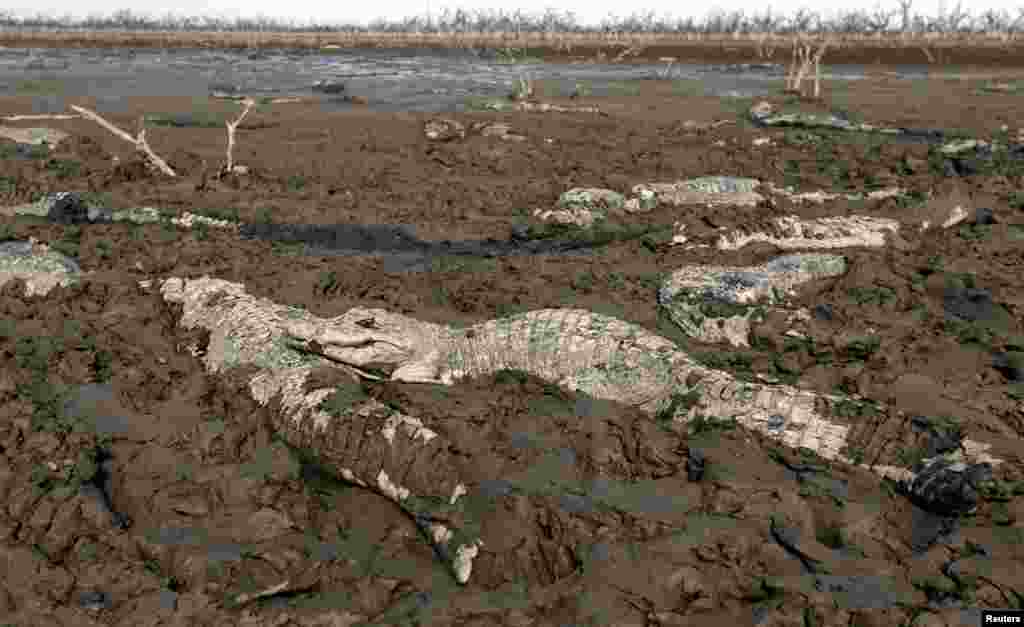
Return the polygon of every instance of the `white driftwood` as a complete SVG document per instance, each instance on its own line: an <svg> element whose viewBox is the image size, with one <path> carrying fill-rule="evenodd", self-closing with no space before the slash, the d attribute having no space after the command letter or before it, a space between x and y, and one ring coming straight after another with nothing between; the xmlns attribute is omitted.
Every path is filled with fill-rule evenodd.
<svg viewBox="0 0 1024 627"><path fill-rule="evenodd" d="M786 81L786 90L801 95L800 85L813 64L815 75L813 94L813 98L818 99L820 95L820 62L831 41L825 38L815 52L813 43L803 36L798 36L793 43L793 58Z"/></svg>
<svg viewBox="0 0 1024 627"><path fill-rule="evenodd" d="M30 115L21 115L3 116L1 119L9 121L32 120L47 119L51 120L68 119L75 119L80 117L79 115L63 114L32 114Z"/></svg>
<svg viewBox="0 0 1024 627"><path fill-rule="evenodd" d="M226 153L226 166L224 170L224 174L230 174L236 171L233 160L233 150L235 143L235 132L238 125L244 118L255 104L255 100L247 98L241 102L245 107L238 117L233 122L229 121L225 122L227 128L228 138Z"/></svg>
<svg viewBox="0 0 1024 627"><path fill-rule="evenodd" d="M84 117L94 121L118 137L136 146L137 150L143 153L150 162L154 166L163 173L171 177L178 176L169 165L151 149L145 138L146 130L141 123L137 137L133 137L103 118L98 114L84 107L71 105L72 109Z"/></svg>

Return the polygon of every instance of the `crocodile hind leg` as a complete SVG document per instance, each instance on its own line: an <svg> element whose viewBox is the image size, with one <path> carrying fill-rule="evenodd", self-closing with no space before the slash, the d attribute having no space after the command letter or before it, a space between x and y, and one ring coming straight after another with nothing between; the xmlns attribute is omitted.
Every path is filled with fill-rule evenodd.
<svg viewBox="0 0 1024 627"><path fill-rule="evenodd" d="M467 583L481 543L479 525L467 514L458 499L466 493L466 487L459 479L458 465L445 437L423 426L420 420L405 415L364 394L361 385L348 374L329 367L316 369L305 367L261 373L249 383L254 396L263 404L277 404L271 407L275 428L289 444L310 455L319 465L340 478L378 493L399 505L426 535L441 560L448 566L459 583Z"/></svg>

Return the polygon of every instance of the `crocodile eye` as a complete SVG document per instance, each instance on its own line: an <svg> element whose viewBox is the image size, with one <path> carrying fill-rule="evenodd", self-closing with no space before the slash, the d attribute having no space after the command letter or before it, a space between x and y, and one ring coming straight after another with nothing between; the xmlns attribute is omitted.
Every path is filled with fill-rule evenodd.
<svg viewBox="0 0 1024 627"><path fill-rule="evenodd" d="M374 317L369 317L356 321L355 324L363 328L372 329L378 328Z"/></svg>

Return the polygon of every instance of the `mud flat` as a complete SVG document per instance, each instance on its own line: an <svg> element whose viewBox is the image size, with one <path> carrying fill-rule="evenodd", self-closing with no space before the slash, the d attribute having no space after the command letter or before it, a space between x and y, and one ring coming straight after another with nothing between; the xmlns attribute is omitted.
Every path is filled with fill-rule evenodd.
<svg viewBox="0 0 1024 627"><path fill-rule="evenodd" d="M898 141L864 127L764 126L749 116L757 101L688 95L670 81L640 81L630 93L549 100L561 109L452 113L465 132L429 138L425 128L458 128L428 113L326 112L310 103L257 106L237 128L233 170L225 174L225 126L239 115L238 103L217 101L218 125L149 125L145 140L177 175L155 173L131 144L86 118L4 120L4 127L51 128L67 134L53 145L0 139L0 256L13 276L35 259L34 273L74 278L28 294L32 277L2 276L0 308L0 559L15 576L0 580L0 615L17 625L266 624L290 625L667 625L754 624L977 625L981 608L1021 608L1024 553L1024 194L1019 97L984 78L908 81L883 76L824 88L820 103L775 93L765 99L779 110L867 123L872 128L935 129L921 141ZM370 429L397 411L446 441L442 466L464 482L465 496L428 504L452 524L472 521L483 542L468 583L456 582L413 517L377 491L335 478L302 447L289 447L272 426L280 405L250 395L254 364L212 372L203 367L220 338L184 324L185 308L143 285L207 276L243 285L248 294L325 320L357 308L383 310L456 330L532 310L572 307L625 321L676 345L702 367L760 386L788 386L836 399L832 418L846 427L843 457L823 457L721 416L674 417L571 390L521 370L505 370L444 385L393 380L387 359L358 358L369 378L323 361L305 385L337 391L323 409ZM821 247L792 243L796 227L854 215L884 234L820 252L844 259L791 282L763 303L732 302L711 288L705 303L685 301L701 322L688 330L674 322L658 293L681 267L712 267L729 280ZM641 190L681 189L678 182L719 175L761 182L736 205L683 193L678 201L625 203ZM142 98L102 115L124 130L143 114L187 119L191 99ZM739 342L700 331L749 307ZM76 191L84 204L29 212L48 193ZM4 116L33 115L34 99L28 96L0 100ZM596 217L584 225L540 219L559 211ZM674 290L708 287L689 274L671 284ZM563 194L577 188L603 191L560 204ZM677 415L693 399L676 398ZM424 476L390 478L398 486Z"/></svg>

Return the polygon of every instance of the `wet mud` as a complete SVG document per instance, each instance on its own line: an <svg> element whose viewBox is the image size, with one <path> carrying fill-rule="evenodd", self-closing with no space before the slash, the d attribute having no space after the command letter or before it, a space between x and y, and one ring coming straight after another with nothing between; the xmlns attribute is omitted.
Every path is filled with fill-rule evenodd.
<svg viewBox="0 0 1024 627"><path fill-rule="evenodd" d="M0 285L0 558L6 576L0 584L0 615L16 625L708 625L723 621L762 625L976 625L983 607L1024 609L1019 573L1024 557L1024 183L1018 157L976 157L973 170L956 167L965 157L939 154L937 141L901 141L860 133L756 126L745 115L752 103L679 94L669 83L643 81L635 94L590 99L608 113L458 113L460 122L506 121L523 142L478 135L439 143L422 134L430 113L322 112L304 103L261 110L239 127L235 158L249 174L218 177L226 137L222 128L153 127L147 141L182 175L172 180L151 173L129 145L86 120L30 121L68 132L70 138L42 154L2 150L0 204L8 208L56 191L77 191L105 208L154 207L171 215L193 213L243 223L237 230L0 214L0 237L9 243L37 239L75 260L80 281L29 297L20 278ZM681 425L510 370L448 386L378 381L353 383L356 391L421 420L450 442L446 457L472 484L467 500L485 542L468 585L457 585L408 515L379 495L338 479L274 434L269 411L250 396L246 367L209 375L194 352L210 338L178 325L182 312L138 281L207 275L243 283L250 293L329 317L355 306L381 308L456 327L532 309L573 306L613 315L674 340L706 364L741 377L767 376L822 393L857 397L845 416L863 459L909 464L954 450L966 439L988 443L1000 464L966 477L935 466L926 477L949 488L925 503L873 472L792 449L715 416ZM813 312L800 339L772 313L752 326L750 347L706 344L682 333L658 306L658 290L666 276L686 265L759 266L784 253L763 241L732 250L672 245L670 233L681 222L697 244L792 213L807 219L858 213L901 221L901 237L882 247L841 249L847 272L802 283L792 305ZM1023 125L1015 95L977 91L978 81L900 81L884 77L824 88L824 103L798 103L806 111L846 111L874 124L1007 142ZM628 193L634 185L717 174L750 177L803 191L862 189L892 184L911 190L908 197L800 203L779 197L752 207L667 206L612 218L597 232L537 222L533 209L548 209L570 187L602 187ZM188 99L142 98L109 117L125 129L142 113L187 114ZM958 205L970 217L952 228L916 229L923 218L939 223ZM5 99L6 112L32 113L31 99ZM876 415L873 401L900 410ZM734 121L714 128L682 122ZM793 107L781 93L768 100Z"/></svg>
<svg viewBox="0 0 1024 627"><path fill-rule="evenodd" d="M505 240L496 239L451 241L427 241L418 239L405 228L391 225L284 225L265 223L242 225L239 229L239 237L288 244L301 244L303 254L324 256L380 254L392 259L402 259L417 262L409 268L429 267L431 259L449 257L491 258L524 255L588 254L603 243L593 234L579 234L575 237L556 236L545 230L531 229L526 225L514 225L510 230L509 238ZM647 229L634 232L633 237L641 237Z"/></svg>

